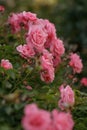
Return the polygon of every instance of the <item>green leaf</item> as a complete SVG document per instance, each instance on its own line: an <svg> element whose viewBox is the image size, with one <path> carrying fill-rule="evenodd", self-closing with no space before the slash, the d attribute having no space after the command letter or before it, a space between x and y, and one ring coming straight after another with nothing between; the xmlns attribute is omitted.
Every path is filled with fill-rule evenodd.
<svg viewBox="0 0 87 130"><path fill-rule="evenodd" d="M13 79L15 79L15 74L13 70L11 69L9 70L7 70L7 72L8 76L9 76Z"/></svg>
<svg viewBox="0 0 87 130"><path fill-rule="evenodd" d="M2 84L7 88L11 88L12 86L12 84L10 82L6 81Z"/></svg>

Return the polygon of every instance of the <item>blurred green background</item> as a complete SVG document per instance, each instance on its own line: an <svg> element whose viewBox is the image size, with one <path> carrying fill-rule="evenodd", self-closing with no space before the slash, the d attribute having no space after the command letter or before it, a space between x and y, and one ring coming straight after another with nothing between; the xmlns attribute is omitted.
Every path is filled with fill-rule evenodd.
<svg viewBox="0 0 87 130"><path fill-rule="evenodd" d="M26 11L31 11L37 13L38 17L41 18L39 17L43 18L48 19L55 24L57 31L58 36L64 40L65 47L74 51L79 51L85 53L87 53L87 0L0 0L0 4L4 5L6 9L7 14L11 12L15 12Z"/></svg>

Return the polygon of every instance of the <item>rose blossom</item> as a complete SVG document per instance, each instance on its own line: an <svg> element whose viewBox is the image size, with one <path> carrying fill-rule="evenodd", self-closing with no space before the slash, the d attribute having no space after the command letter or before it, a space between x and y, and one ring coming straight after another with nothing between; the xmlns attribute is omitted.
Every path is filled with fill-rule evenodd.
<svg viewBox="0 0 87 130"><path fill-rule="evenodd" d="M21 27L25 27L23 28L28 31L29 29L29 23L35 22L37 19L36 14L30 12L22 11L24 12L19 13L19 19L21 19L21 23L20 21Z"/></svg>
<svg viewBox="0 0 87 130"><path fill-rule="evenodd" d="M61 62L61 57L57 55L53 57L53 65L54 67L58 67L58 66Z"/></svg>
<svg viewBox="0 0 87 130"><path fill-rule="evenodd" d="M82 81L80 81L83 86L87 86L87 78L85 77L80 80Z"/></svg>
<svg viewBox="0 0 87 130"><path fill-rule="evenodd" d="M35 54L35 53L31 45L23 44L25 45L20 45L16 48L18 52L19 52L22 57L26 59L27 58L33 57Z"/></svg>
<svg viewBox="0 0 87 130"><path fill-rule="evenodd" d="M41 25L31 25L29 29L29 31L26 38L27 43L32 45L38 52L42 52L43 51L45 42L46 42L47 34L44 29L43 29Z"/></svg>
<svg viewBox="0 0 87 130"><path fill-rule="evenodd" d="M5 10L4 6L0 5L0 12L4 12Z"/></svg>
<svg viewBox="0 0 87 130"><path fill-rule="evenodd" d="M22 119L22 125L24 129L25 130L72 130L74 125L74 120L73 122L72 115L68 112L69 113L61 112L57 111L59 110L54 109L51 114L50 112L49 112L45 110L41 109L38 108L36 104L33 103L33 104L26 105L24 109L24 115Z"/></svg>
<svg viewBox="0 0 87 130"><path fill-rule="evenodd" d="M20 25L21 21L20 17L19 19L19 14L17 13L18 14L13 13L9 16L8 21L8 23L11 25L12 33L16 33L20 31L21 29Z"/></svg>
<svg viewBox="0 0 87 130"><path fill-rule="evenodd" d="M31 90L32 90L32 87L28 85L24 87L26 87L26 89Z"/></svg>
<svg viewBox="0 0 87 130"><path fill-rule="evenodd" d="M46 70L42 70L40 76L42 81L46 81L44 82L49 83L53 82L54 78L54 69L52 68L50 68Z"/></svg>
<svg viewBox="0 0 87 130"><path fill-rule="evenodd" d="M24 11L21 13L20 14L22 18L22 22L25 21L36 21L37 17L36 18L36 14L29 12Z"/></svg>
<svg viewBox="0 0 87 130"><path fill-rule="evenodd" d="M10 69L12 69L13 68L12 64L8 61L10 60L2 59L1 62L0 66L7 70Z"/></svg>
<svg viewBox="0 0 87 130"><path fill-rule="evenodd" d="M49 66L53 66L53 56L52 55L48 50L44 49L43 52L43 56L42 54L40 61L41 59L41 64L42 68L47 68L48 64ZM44 64L45 63L47 64ZM46 65L47 65L47 66L46 67Z"/></svg>
<svg viewBox="0 0 87 130"><path fill-rule="evenodd" d="M63 43L63 41L59 39L55 38L53 43L50 48L50 50L54 56L57 55L62 56L64 54L65 50Z"/></svg>
<svg viewBox="0 0 87 130"><path fill-rule="evenodd" d="M70 56L70 60L69 64L73 69L74 73L80 73L82 70L83 66L82 61L79 56L75 53L72 53Z"/></svg>
<svg viewBox="0 0 87 130"><path fill-rule="evenodd" d="M59 112L55 109L54 111L53 109L52 116L53 120L52 121L53 126L53 130L72 130L74 125L74 122L70 113L60 112Z"/></svg>
<svg viewBox="0 0 87 130"><path fill-rule="evenodd" d="M40 59L42 71L41 69L41 77L42 81L44 81L48 83L53 81L54 79L54 70L53 63L52 59L53 59L51 52L50 54L46 49L45 51L44 49L43 54Z"/></svg>
<svg viewBox="0 0 87 130"><path fill-rule="evenodd" d="M47 20L44 20L45 27L47 34L48 34L46 43L45 44L45 48L49 48L53 43L55 38L56 38L56 30L54 24L53 24Z"/></svg>
<svg viewBox="0 0 87 130"><path fill-rule="evenodd" d="M24 11L20 13L12 13L8 19L8 22L11 26L13 34L14 33L15 33L19 32L22 26L27 30L29 29L28 26L29 21L30 22L34 22L37 18L36 19L36 14L30 12L26 12Z"/></svg>
<svg viewBox="0 0 87 130"><path fill-rule="evenodd" d="M46 128L48 128L51 122L50 113L44 110L38 108L35 104L30 104L32 105L27 105L24 110L24 116L22 120L22 125L24 129L25 130L49 130Z"/></svg>
<svg viewBox="0 0 87 130"><path fill-rule="evenodd" d="M66 108L72 107L73 106L75 102L74 93L71 87L68 85L64 88L64 87L62 84L60 87L61 99L60 99L58 104L59 106L62 110Z"/></svg>

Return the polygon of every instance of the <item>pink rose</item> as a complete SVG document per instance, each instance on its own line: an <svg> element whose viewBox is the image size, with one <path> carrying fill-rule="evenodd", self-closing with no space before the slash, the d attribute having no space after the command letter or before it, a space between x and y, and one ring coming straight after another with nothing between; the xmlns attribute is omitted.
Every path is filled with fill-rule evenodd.
<svg viewBox="0 0 87 130"><path fill-rule="evenodd" d="M41 56L41 60L40 58L42 68L47 68L47 66L53 66L53 56L52 55L48 50L44 49L43 51L43 55Z"/></svg>
<svg viewBox="0 0 87 130"><path fill-rule="evenodd" d="M24 11L20 13L19 14L19 19L21 19L21 25L25 28L23 29L29 30L29 23L35 22L37 19L36 14L29 12Z"/></svg>
<svg viewBox="0 0 87 130"><path fill-rule="evenodd" d="M53 110L52 114L53 122L52 120L53 127L54 129L52 130L72 130L74 125L74 122L70 113L60 112L56 111L58 110Z"/></svg>
<svg viewBox="0 0 87 130"><path fill-rule="evenodd" d="M4 12L5 10L4 6L0 5L0 12Z"/></svg>
<svg viewBox="0 0 87 130"><path fill-rule="evenodd" d="M23 22L24 20L28 22L29 21L33 21L31 22L36 21L37 17L36 18L36 14L29 12L24 11L20 14L22 14L22 18Z"/></svg>
<svg viewBox="0 0 87 130"><path fill-rule="evenodd" d="M83 86L87 86L87 78L85 77L80 80L82 81L80 81Z"/></svg>
<svg viewBox="0 0 87 130"><path fill-rule="evenodd" d="M2 67L7 70L10 69L14 68L13 67L11 63L10 64L9 60L3 59L1 61L1 65L0 63L1 67Z"/></svg>
<svg viewBox="0 0 87 130"><path fill-rule="evenodd" d="M8 23L11 25L12 33L16 33L20 31L21 29L20 25L21 21L21 19L19 19L19 14L12 13L9 17L8 19Z"/></svg>
<svg viewBox="0 0 87 130"><path fill-rule="evenodd" d="M25 106L24 111L25 116L26 115L29 115L37 112L38 108L36 104L32 103L34 104L29 104Z"/></svg>
<svg viewBox="0 0 87 130"><path fill-rule="evenodd" d="M22 125L24 129L25 130L49 130L46 128L48 128L50 123L51 123L50 113L44 110L38 108L35 104L30 104L32 105L27 105L25 108L24 112L25 114L22 120Z"/></svg>
<svg viewBox="0 0 87 130"><path fill-rule="evenodd" d="M82 70L83 66L82 61L79 56L75 53L72 53L70 56L70 60L69 64L73 69L74 73L80 73Z"/></svg>
<svg viewBox="0 0 87 130"><path fill-rule="evenodd" d="M70 113L60 112L55 109L51 112L53 113L51 113L45 110L41 109L38 108L36 104L32 103L34 104L26 105L26 106L24 110L24 115L22 119L22 125L24 129L25 130L72 130L74 125L74 120L73 122L72 115Z"/></svg>
<svg viewBox="0 0 87 130"><path fill-rule="evenodd" d="M61 62L61 57L57 55L53 57L53 65L54 67L58 67L58 66Z"/></svg>
<svg viewBox="0 0 87 130"><path fill-rule="evenodd" d="M33 22L36 21L37 17L36 19L36 14L29 12L22 11L24 12L20 13L15 13L11 14L9 18L8 17L8 22L11 26L13 34L14 33L15 33L19 32L22 26L27 30L29 29L28 26L29 22Z"/></svg>
<svg viewBox="0 0 87 130"><path fill-rule="evenodd" d="M25 45L20 45L16 48L17 50L24 59L25 57L25 59L33 57L35 54L35 53L31 45L23 44Z"/></svg>
<svg viewBox="0 0 87 130"><path fill-rule="evenodd" d="M49 83L53 82L55 76L54 75L54 69L53 68L49 68L49 69L41 71L40 78L41 76L41 80L47 83Z"/></svg>
<svg viewBox="0 0 87 130"><path fill-rule="evenodd" d="M32 87L28 85L29 86L25 86L28 90L32 90Z"/></svg>
<svg viewBox="0 0 87 130"><path fill-rule="evenodd" d="M29 26L33 25L41 27L41 29L43 29L46 33L45 25L45 21L46 20L37 18L34 22L30 22L29 25Z"/></svg>
<svg viewBox="0 0 87 130"><path fill-rule="evenodd" d="M53 43L55 38L56 38L56 30L54 24L53 24L47 20L44 20L45 28L48 35L47 38L45 45L45 48L49 48Z"/></svg>
<svg viewBox="0 0 87 130"><path fill-rule="evenodd" d="M64 87L62 84L60 87L61 99L60 98L58 105L59 103L59 106L62 110L66 108L72 107L73 106L75 102L74 93L71 87L68 85L64 88Z"/></svg>
<svg viewBox="0 0 87 130"><path fill-rule="evenodd" d="M62 56L64 54L65 50L63 43L63 41L59 39L55 38L54 42L53 43L50 48L50 50L54 56L57 55Z"/></svg>
<svg viewBox="0 0 87 130"><path fill-rule="evenodd" d="M46 82L47 83L52 82L54 79L54 70L53 63L52 58L53 60L52 54L50 53L46 50L44 50L43 53L43 55L42 55L40 60L41 64L41 69L42 67L41 74L41 80Z"/></svg>
<svg viewBox="0 0 87 130"><path fill-rule="evenodd" d="M41 25L32 25L29 27L29 31L26 38L27 43L32 45L38 52L42 52L44 48L44 45L46 41L47 35L45 31L42 27Z"/></svg>

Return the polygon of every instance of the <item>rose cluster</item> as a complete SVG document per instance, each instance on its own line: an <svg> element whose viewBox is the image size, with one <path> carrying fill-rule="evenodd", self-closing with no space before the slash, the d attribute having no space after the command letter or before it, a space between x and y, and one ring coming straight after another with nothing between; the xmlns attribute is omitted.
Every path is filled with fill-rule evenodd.
<svg viewBox="0 0 87 130"><path fill-rule="evenodd" d="M36 104L32 103L34 104L26 105L26 106L24 110L24 115L22 119L22 125L24 129L25 130L72 130L74 125L74 123L71 115L68 111L68 113L62 112L60 112L56 109L55 109L51 112L45 111L47 110L39 109Z"/></svg>
<svg viewBox="0 0 87 130"><path fill-rule="evenodd" d="M64 54L65 50L63 43L63 41L58 38L56 34L56 30L54 24L45 19L41 19L37 18L36 14L30 12L26 12L24 11L20 13L14 13L9 16L8 21L8 22L10 25L13 33L17 33L21 31L21 29L24 29L25 31L25 44L21 45L20 44L17 48L18 53L19 52L22 57L28 60L37 57L38 60L40 64L39 64L41 69L40 71L41 79L47 83L53 82L55 75L55 68L60 64L61 60L61 56ZM83 67L82 62L80 58L77 54L72 53L69 58L70 61L69 64L71 68L72 66L74 73L79 73L81 72Z"/></svg>
<svg viewBox="0 0 87 130"><path fill-rule="evenodd" d="M24 115L22 119L22 125L24 129L25 130L72 130L74 126L74 121L73 121L71 113L69 111L67 112L61 112L56 109L55 109L51 112L45 111L47 110L39 109L35 103L32 104L29 104L25 106L24 111ZM74 93L72 89L68 84L64 89L64 85L61 85L60 88L61 98L58 103L59 107L62 109L60 110L69 110L70 107L74 107L73 106L75 102L75 100Z"/></svg>
<svg viewBox="0 0 87 130"><path fill-rule="evenodd" d="M24 45L20 45L17 47L17 51L19 52L22 57L28 60L29 59L33 59L34 57L38 57L38 58L40 65L41 70L40 71L41 79L47 83L52 82L54 80L55 74L54 76L55 71L55 67L58 66L61 61L61 56L64 54L65 50L62 40L61 41L58 37L57 39L56 30L54 24L53 24L47 20L37 18L35 13L25 12L14 14L14 13L9 16L8 22L11 26L12 30L13 33L17 33L22 29L24 29L26 33L25 36L25 43Z"/></svg>
<svg viewBox="0 0 87 130"><path fill-rule="evenodd" d="M45 19L41 19L37 18L36 14L29 12L24 12L26 11L23 12L14 14L14 13L9 16L8 23L10 24L13 33L19 33L23 28L25 31L25 44L17 46L16 48L19 53L21 57L27 60L29 65L29 61L31 61L30 64L31 65L33 59L38 64L34 64L40 66L40 74L41 80L47 83L52 83L55 77L55 73L56 67L58 67L62 60L61 59L64 54L65 50L63 43L63 41L58 38L56 32L55 26L52 23ZM51 112L41 109L38 108L36 104L29 104L31 105L26 105L24 111L24 115L22 119L22 125L24 129L25 130L72 130L74 125L74 123L71 115L70 112L64 113L66 112L59 112L59 111L55 109ZM65 88L65 85L61 85L59 91L60 89L60 99L58 103L59 108L64 111L65 109L65 111L69 110L70 111L73 106L75 102L75 99L74 92L70 86L68 84ZM68 63L68 69L71 68L72 68L73 74L80 73L82 70L83 66L82 61L79 56L75 53L70 53L67 59ZM28 85L27 89L31 89L30 85L29 87Z"/></svg>

